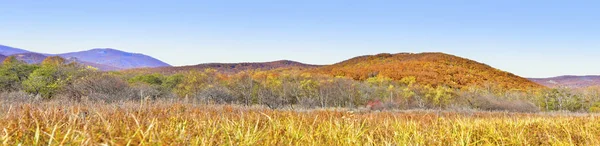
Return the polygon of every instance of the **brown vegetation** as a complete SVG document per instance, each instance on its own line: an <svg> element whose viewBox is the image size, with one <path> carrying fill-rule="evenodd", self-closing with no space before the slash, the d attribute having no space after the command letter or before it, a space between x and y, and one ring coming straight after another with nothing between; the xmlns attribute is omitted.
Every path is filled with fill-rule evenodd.
<svg viewBox="0 0 600 146"><path fill-rule="evenodd" d="M341 110L275 111L262 108L255 108L232 106L198 105L186 103L165 101L155 102L129 102L108 104L98 103L75 103L56 101L39 103L0 103L0 144L5 145L600 145L600 120L594 115L561 115L473 112L408 111L404 112L356 112Z"/></svg>
<svg viewBox="0 0 600 146"><path fill-rule="evenodd" d="M371 77L378 76L383 76L398 80L408 77L415 77L417 82L422 85L447 86L454 88L461 88L471 86L480 86L493 85L500 88L507 89L517 89L522 90L539 88L543 87L524 78L499 70L478 62L455 56L441 53L421 53L417 54L407 53L401 53L399 54L383 54L364 56L358 57L332 65L323 67L315 70L315 73L327 74L333 76L340 76L349 77L358 80L365 80Z"/></svg>

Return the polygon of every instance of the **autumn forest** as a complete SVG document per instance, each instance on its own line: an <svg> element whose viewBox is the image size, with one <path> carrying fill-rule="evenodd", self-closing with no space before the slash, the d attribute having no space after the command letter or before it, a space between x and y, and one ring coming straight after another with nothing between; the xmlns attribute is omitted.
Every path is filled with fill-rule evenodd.
<svg viewBox="0 0 600 146"><path fill-rule="evenodd" d="M182 67L166 67L154 69L136 69L104 72L88 66L69 61L59 57L48 57L40 65L24 63L13 57L6 58L0 70L1 76L0 85L8 98L13 94L30 96L37 100L64 99L68 100L109 102L162 99L181 100L205 104L233 104L249 106L259 105L274 109L303 109L339 107L344 108L366 108L375 110L424 109L451 109L464 108L477 110L530 112L553 111L596 112L600 105L600 99L596 98L598 93L596 88L569 90L559 88L553 89L540 85L526 79L468 59L441 53L402 53L398 54L382 54L356 57L336 64L324 66L307 65L289 61L282 61L269 63L217 64Z"/></svg>
<svg viewBox="0 0 600 146"><path fill-rule="evenodd" d="M0 135L0 143L7 145L15 144L36 145L214 145L440 145L548 145L553 144L576 145L599 145L600 130L593 113L600 112L600 88L592 87L574 89L545 87L529 80L475 61L443 53L401 53L361 56L331 65L310 65L286 60L264 63L202 64L193 66L173 67L143 68L113 71L104 71L92 66L56 56L48 57L38 64L30 64L10 55L3 61L0 70L0 128L5 130Z"/></svg>

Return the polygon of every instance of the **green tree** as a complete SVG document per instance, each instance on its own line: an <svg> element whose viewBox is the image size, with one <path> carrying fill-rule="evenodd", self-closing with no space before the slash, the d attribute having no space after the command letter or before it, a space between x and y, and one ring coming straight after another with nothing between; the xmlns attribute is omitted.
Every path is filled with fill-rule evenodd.
<svg viewBox="0 0 600 146"><path fill-rule="evenodd" d="M258 90L258 86L256 82L252 77L253 72L249 71L251 72L241 72L231 76L231 78L227 84L227 86L236 96L242 100L245 105L249 105L253 103L250 102L261 102L259 101L261 100L256 98L256 94L253 95L254 91Z"/></svg>
<svg viewBox="0 0 600 146"><path fill-rule="evenodd" d="M131 83L134 84L139 83L143 83L153 85L162 85L163 83L164 76L161 74L156 73L154 74L147 74L134 76L134 77L128 80L130 84Z"/></svg>
<svg viewBox="0 0 600 146"><path fill-rule="evenodd" d="M27 80L27 79L31 73L39 67L40 66L34 65L30 65L18 60L13 56L10 56L4 60L2 66L0 66L0 90L5 91L15 91L21 89L23 81Z"/></svg>
<svg viewBox="0 0 600 146"><path fill-rule="evenodd" d="M25 91L32 94L39 95L45 98L50 98L57 93L60 87L64 86L64 82L63 77L59 77L58 72L56 67L47 66L43 66L32 73L28 79L23 82L23 84Z"/></svg>
<svg viewBox="0 0 600 146"><path fill-rule="evenodd" d="M596 113L600 113L600 102L596 102L592 104L592 105L588 110L589 112Z"/></svg>
<svg viewBox="0 0 600 146"><path fill-rule="evenodd" d="M212 83L213 84L217 82L216 75L216 71L212 69L208 69L203 72L194 71L190 71L184 74L181 83L180 83L174 88L174 92L179 96L182 97L186 97L191 95L195 95L203 89L210 87Z"/></svg>
<svg viewBox="0 0 600 146"><path fill-rule="evenodd" d="M302 93L303 96L309 98L313 98L317 96L318 95L319 87L319 82L316 81L312 79L303 79L300 83L300 88L301 88L303 92Z"/></svg>
<svg viewBox="0 0 600 146"><path fill-rule="evenodd" d="M183 81L184 77L184 75L180 74L175 74L177 75L173 75L165 77L161 85L163 88L171 90L173 89L179 84Z"/></svg>
<svg viewBox="0 0 600 146"><path fill-rule="evenodd" d="M25 91L32 94L39 95L45 98L52 98L58 93L66 86L72 84L72 80L73 81L79 78L84 75L87 70L79 65L75 63L71 63L67 64L63 58L57 57L47 57L42 63L41 67L32 72L28 79L23 82L23 87Z"/></svg>
<svg viewBox="0 0 600 146"><path fill-rule="evenodd" d="M451 88L440 86L435 87L437 88L428 87L430 86L425 86L426 91L425 98L426 98L428 103L435 107L440 108L445 108L450 103L454 96L454 94L451 89Z"/></svg>

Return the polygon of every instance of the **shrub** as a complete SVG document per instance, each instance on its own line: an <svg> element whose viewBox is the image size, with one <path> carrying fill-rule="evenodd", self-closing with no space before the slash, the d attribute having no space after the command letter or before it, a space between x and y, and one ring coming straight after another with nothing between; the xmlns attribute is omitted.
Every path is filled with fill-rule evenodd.
<svg viewBox="0 0 600 146"><path fill-rule="evenodd" d="M318 102L317 100L310 98L301 98L300 100L299 98L298 104L305 108L316 108L320 106L319 100Z"/></svg>
<svg viewBox="0 0 600 146"><path fill-rule="evenodd" d="M500 111L521 112L539 112L539 108L532 103L526 101L518 100L511 101L507 100L503 100L499 98L489 95L483 95L481 96L475 96L475 98L470 101L471 106L478 109L492 111Z"/></svg>
<svg viewBox="0 0 600 146"><path fill-rule="evenodd" d="M19 61L13 56L9 57L9 59L8 57L0 67L0 90L5 91L16 91L22 89L22 82L26 80L32 72L38 68L40 66L34 65L30 65L23 62Z"/></svg>
<svg viewBox="0 0 600 146"><path fill-rule="evenodd" d="M205 103L212 102L210 103L227 104L235 103L238 101L236 97L226 88L221 86L211 86L201 91L196 94L196 99L204 102Z"/></svg>
<svg viewBox="0 0 600 146"><path fill-rule="evenodd" d="M74 63L65 64L65 60L59 57L48 57L42 62L42 66L34 71L30 74L28 79L23 82L23 86L26 92L33 94L42 96L44 98L51 98L63 90L65 86L72 84L76 80L86 76L94 70L87 69L82 66L78 64Z"/></svg>
<svg viewBox="0 0 600 146"><path fill-rule="evenodd" d="M10 92L1 92L0 95L0 101L8 103L19 103L32 101L36 100L35 96L32 95L22 91L12 91Z"/></svg>
<svg viewBox="0 0 600 146"><path fill-rule="evenodd" d="M595 103L590 107L588 111L592 113L600 113L600 102L597 102Z"/></svg>
<svg viewBox="0 0 600 146"><path fill-rule="evenodd" d="M366 107L371 110L383 110L384 108L383 102L382 102L379 100L373 100L375 101L370 101L368 102Z"/></svg>
<svg viewBox="0 0 600 146"><path fill-rule="evenodd" d="M139 75L135 76L127 81L129 81L129 83L143 83L153 85L162 85L163 83L164 76L160 74L148 74L144 75Z"/></svg>
<svg viewBox="0 0 600 146"><path fill-rule="evenodd" d="M50 98L56 94L64 85L65 81L63 76L58 74L58 68L54 67L42 67L42 68L35 70L26 81L23 82L23 86L26 92L37 95L40 95L45 98Z"/></svg>
<svg viewBox="0 0 600 146"><path fill-rule="evenodd" d="M104 74L100 73L96 73L77 80L72 84L66 87L62 94L73 100L80 101L84 96L87 100L96 101L113 102L118 101L134 99L140 99L135 97L137 92L133 89L123 80L113 75Z"/></svg>

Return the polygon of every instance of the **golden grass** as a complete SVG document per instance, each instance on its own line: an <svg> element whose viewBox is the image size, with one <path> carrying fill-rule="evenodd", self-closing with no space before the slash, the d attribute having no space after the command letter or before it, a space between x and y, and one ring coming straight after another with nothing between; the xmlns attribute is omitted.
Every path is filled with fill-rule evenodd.
<svg viewBox="0 0 600 146"><path fill-rule="evenodd" d="M32 104L2 104L0 111L0 145L99 145L103 144L112 145L600 145L600 120L593 115L574 116L562 115L494 113L485 112L467 113L459 113L447 112L441 113L421 111L409 112L373 112L355 113L344 111L274 111L258 108L247 108L232 106L204 106L176 103L148 103L142 106L138 103L104 104L62 104L49 102Z"/></svg>

